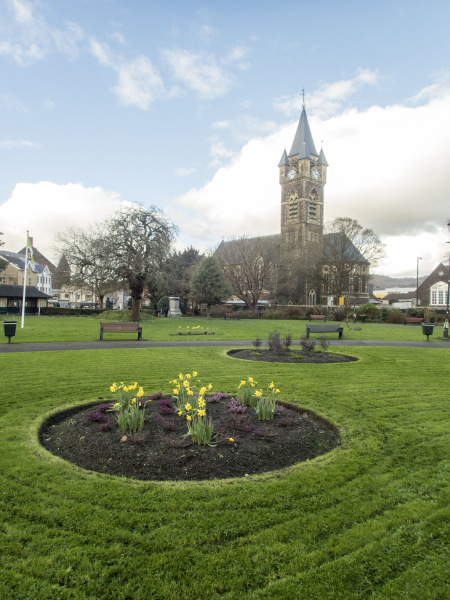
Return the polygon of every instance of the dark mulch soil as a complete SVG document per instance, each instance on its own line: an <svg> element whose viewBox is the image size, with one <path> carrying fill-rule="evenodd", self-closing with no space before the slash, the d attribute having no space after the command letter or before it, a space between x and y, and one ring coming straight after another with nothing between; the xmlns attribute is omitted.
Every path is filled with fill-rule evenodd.
<svg viewBox="0 0 450 600"><path fill-rule="evenodd" d="M228 410L231 398L207 403L207 413L213 419L217 443L215 447L194 445L188 438L181 437L187 432L186 420L175 413L166 415L158 399L147 402L145 424L142 432L127 435L126 441L121 442L122 435L115 421L115 413L103 412L103 421L91 421L89 415L100 413L99 404L74 408L54 415L44 423L39 432L39 441L49 451L83 468L107 474L143 480L205 480L238 477L280 469L328 452L340 444L338 431L329 423L310 412L288 405L271 421L259 422L254 409L247 407L244 413L236 414ZM109 430L101 430L109 420L110 426Z"/></svg>
<svg viewBox="0 0 450 600"><path fill-rule="evenodd" d="M354 357L323 351L305 352L301 350L290 350L284 353L277 353L267 349L258 349L258 351L249 349L234 349L227 352L230 357L247 360L269 362L297 363L308 364L312 363L317 364L340 363L356 361L359 360Z"/></svg>

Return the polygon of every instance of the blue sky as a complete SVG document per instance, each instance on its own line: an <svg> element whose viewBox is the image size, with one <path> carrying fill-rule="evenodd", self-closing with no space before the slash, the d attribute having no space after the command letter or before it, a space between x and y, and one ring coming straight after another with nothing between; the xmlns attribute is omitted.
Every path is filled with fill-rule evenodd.
<svg viewBox="0 0 450 600"><path fill-rule="evenodd" d="M301 91L304 87L306 108L316 146L323 146L329 165L325 198L327 219L349 215L379 233L387 245L387 257L376 270L390 275L414 274L418 254L424 274L445 258L447 252L450 178L450 76L448 30L450 3L442 1L335 1L284 3L248 0L220 2L174 1L167 3L139 0L0 0L0 226L8 250L19 250L28 228L39 249L55 257L54 232L104 218L126 201L159 206L180 227L179 246L191 244L204 250L231 236L265 234L279 231L279 189L277 164L285 146L290 147L301 110Z"/></svg>

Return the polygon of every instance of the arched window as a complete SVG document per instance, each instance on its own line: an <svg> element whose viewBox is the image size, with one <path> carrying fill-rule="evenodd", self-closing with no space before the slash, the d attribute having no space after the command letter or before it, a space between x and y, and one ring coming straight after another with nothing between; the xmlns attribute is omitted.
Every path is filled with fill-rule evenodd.
<svg viewBox="0 0 450 600"><path fill-rule="evenodd" d="M433 285L430 289L430 305L435 306L446 306L447 302L448 284L442 281L440 281Z"/></svg>
<svg viewBox="0 0 450 600"><path fill-rule="evenodd" d="M316 294L315 290L311 289L309 293L309 305L315 305L316 303Z"/></svg>

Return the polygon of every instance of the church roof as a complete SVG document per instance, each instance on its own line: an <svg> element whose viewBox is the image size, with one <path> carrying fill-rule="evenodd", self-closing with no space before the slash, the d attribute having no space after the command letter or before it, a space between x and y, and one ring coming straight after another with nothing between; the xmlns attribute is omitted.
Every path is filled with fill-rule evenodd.
<svg viewBox="0 0 450 600"><path fill-rule="evenodd" d="M290 164L287 155L286 149L285 149L278 165L279 167L286 166L290 166Z"/></svg>
<svg viewBox="0 0 450 600"><path fill-rule="evenodd" d="M323 252L325 261L332 263L336 260L345 260L351 263L371 264L359 251L347 236L343 233L336 232L338 233L332 233L324 234L323 239Z"/></svg>
<svg viewBox="0 0 450 600"><path fill-rule="evenodd" d="M317 165L321 165L328 166L323 150L324 149L321 149L319 155L317 163Z"/></svg>
<svg viewBox="0 0 450 600"><path fill-rule="evenodd" d="M302 152L303 152L303 144L306 143L306 149L309 154L313 154L316 156L318 156L314 143L308 121L306 114L305 107L303 107L301 115L297 129L292 146L290 151L289 156L293 156Z"/></svg>

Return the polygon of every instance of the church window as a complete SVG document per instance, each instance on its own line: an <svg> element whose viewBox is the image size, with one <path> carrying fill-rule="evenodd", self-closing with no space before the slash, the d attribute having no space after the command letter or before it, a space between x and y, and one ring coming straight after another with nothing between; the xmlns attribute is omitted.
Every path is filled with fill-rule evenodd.
<svg viewBox="0 0 450 600"><path fill-rule="evenodd" d="M309 293L309 305L315 305L316 303L316 294L315 290L311 289Z"/></svg>
<svg viewBox="0 0 450 600"><path fill-rule="evenodd" d="M447 303L448 287L447 283L441 281L433 285L430 289L430 305L439 306L446 306Z"/></svg>
<svg viewBox="0 0 450 600"><path fill-rule="evenodd" d="M290 196L289 201L289 217L288 217L290 221L294 221L298 220L299 212L298 200L298 196L296 192L295 192Z"/></svg>
<svg viewBox="0 0 450 600"><path fill-rule="evenodd" d="M358 293L359 291L359 275L357 274L354 275L353 284L353 289L354 293Z"/></svg>

